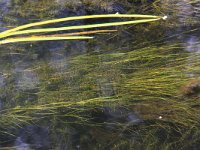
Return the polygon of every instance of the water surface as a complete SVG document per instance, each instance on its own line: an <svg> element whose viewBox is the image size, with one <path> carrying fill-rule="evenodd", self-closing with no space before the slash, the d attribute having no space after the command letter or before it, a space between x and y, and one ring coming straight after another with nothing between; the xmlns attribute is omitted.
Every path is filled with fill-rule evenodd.
<svg viewBox="0 0 200 150"><path fill-rule="evenodd" d="M96 0L91 2L86 0L80 1L48 0L33 1L29 0L0 0L0 32L22 24L62 17L96 14L115 13L132 13L168 16L168 19L152 23L147 23L113 28L119 30L115 33L96 34L94 39L90 40L31 42L9 44L0 46L0 145L0 149L14 149L18 150L41 149L79 149L83 150L94 149L168 149L186 149L197 150L200 146L200 72L200 33L199 29L200 5L198 1L193 3L189 0L161 1L130 1L100 2ZM54 26L89 24L99 22L114 21L114 19L104 20L84 20L52 25Z"/></svg>

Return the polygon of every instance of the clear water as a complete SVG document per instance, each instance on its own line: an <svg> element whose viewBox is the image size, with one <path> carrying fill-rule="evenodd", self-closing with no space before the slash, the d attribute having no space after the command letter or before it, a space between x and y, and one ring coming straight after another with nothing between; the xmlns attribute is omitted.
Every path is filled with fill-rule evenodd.
<svg viewBox="0 0 200 150"><path fill-rule="evenodd" d="M107 2L91 1L39 0L0 0L0 32L22 24L55 18L81 15L111 13L130 13L164 15L168 16L168 20L152 23L148 23L129 26L117 27L117 33L101 34L95 35L95 39L89 40L63 41L31 42L0 45L0 145L0 149L14 149L18 150L41 149L79 149L83 150L94 149L187 149L196 150L200 148L200 108L200 69L199 65L200 41L200 31L199 27L200 15L200 2L192 3L188 0L180 0L172 1L164 0L153 5L153 1L145 2L138 1L132 2L127 1ZM110 20L86 20L52 25L57 26L80 24L88 24L96 22L114 21Z"/></svg>

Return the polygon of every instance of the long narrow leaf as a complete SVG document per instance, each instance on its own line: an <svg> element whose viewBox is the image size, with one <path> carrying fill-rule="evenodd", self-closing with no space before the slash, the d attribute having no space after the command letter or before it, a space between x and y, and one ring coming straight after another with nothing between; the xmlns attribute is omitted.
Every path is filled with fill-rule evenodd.
<svg viewBox="0 0 200 150"><path fill-rule="evenodd" d="M63 40L63 38L60 37L64 37L64 39L88 39L92 38L93 37L79 36L73 36L76 35L86 35L90 34L99 33L114 32L118 30L93 30L95 31L90 31L78 32L62 34L45 35L37 36L28 36L16 38L8 38L4 40L0 41L0 45L10 43L22 42L31 41L38 41L55 40ZM70 36L70 38L66 38L68 37ZM51 37L53 38L50 38ZM72 37L74 38L71 38ZM77 37L79 38L76 38Z"/></svg>
<svg viewBox="0 0 200 150"><path fill-rule="evenodd" d="M34 29L19 31L13 33L9 33L4 37L7 37L13 35L29 34L32 33L43 33L52 32L68 30L82 29L95 28L103 27L114 26L126 25L130 24L134 24L150 22L156 21L161 19L162 18L158 18L156 19L146 19L130 21L117 22L107 23L98 24L84 25L72 26L64 27L54 28Z"/></svg>
<svg viewBox="0 0 200 150"><path fill-rule="evenodd" d="M111 32L115 32L118 30L94 30L92 31L88 31L76 32L63 34L59 34L47 35L50 36L68 36L81 35L87 35L97 33L106 33Z"/></svg>
<svg viewBox="0 0 200 150"><path fill-rule="evenodd" d="M94 37L86 36L65 36L67 37L60 36L62 37L57 36L53 37L53 36L51 37L28 37L24 38L26 37L20 38L8 38L4 40L0 41L0 45L9 43L24 42L39 41L43 41L58 40L70 40L85 39L91 39Z"/></svg>
<svg viewBox="0 0 200 150"><path fill-rule="evenodd" d="M67 21L78 20L84 19L101 18L124 18L122 17L127 18L150 18L154 19L161 18L160 16L148 15L131 14L105 14L101 15L96 15L80 16L71 17L56 19L50 20L38 22L28 24L24 25L8 30L1 33L0 34L0 38L4 37L6 34L17 31L28 28L36 26L40 26L42 25L55 23Z"/></svg>

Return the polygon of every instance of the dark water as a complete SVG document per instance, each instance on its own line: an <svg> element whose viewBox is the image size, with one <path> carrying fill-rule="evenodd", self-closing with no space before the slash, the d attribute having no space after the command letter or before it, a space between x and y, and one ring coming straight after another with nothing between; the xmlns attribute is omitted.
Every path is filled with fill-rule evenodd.
<svg viewBox="0 0 200 150"><path fill-rule="evenodd" d="M164 1L128 1L102 2L96 1L35 0L0 0L0 32L22 24L55 18L93 14L116 13L129 13L161 15L168 15L168 20L121 27L116 27L117 33L96 34L93 40L30 42L0 45L0 145L0 149L28 150L33 149L78 149L82 150L95 149L118 149L122 150L133 149L187 149L196 150L200 149L200 63L200 33L199 29L200 13L200 3L187 0ZM97 22L114 21L110 20L86 20L53 25L55 26L86 24Z"/></svg>

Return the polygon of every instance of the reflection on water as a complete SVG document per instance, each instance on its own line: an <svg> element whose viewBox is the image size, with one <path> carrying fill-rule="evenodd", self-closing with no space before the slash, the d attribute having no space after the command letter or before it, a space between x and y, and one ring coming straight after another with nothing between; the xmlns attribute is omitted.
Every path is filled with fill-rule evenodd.
<svg viewBox="0 0 200 150"><path fill-rule="evenodd" d="M47 129L43 127L33 126L27 126L26 128L20 129L19 134L16 139L15 142L15 146L17 150L28 150L32 148L30 147L34 147L35 149L44 148L49 148L50 144L49 142L48 131Z"/></svg>
<svg viewBox="0 0 200 150"><path fill-rule="evenodd" d="M198 53L200 53L200 41L198 37L193 35L189 37L185 43L185 50L189 52Z"/></svg>
<svg viewBox="0 0 200 150"><path fill-rule="evenodd" d="M0 32L6 30L7 28L3 26L2 19L3 21L4 14L5 14L9 11L8 7L10 3L10 1L8 0L1 0L0 3L0 9L1 7L0 11L1 15L0 16Z"/></svg>
<svg viewBox="0 0 200 150"><path fill-rule="evenodd" d="M12 73L16 74L16 85L17 89L22 90L27 90L34 89L38 84L39 80L36 73L35 74L32 70L28 70L28 65L26 64L15 64L15 67L13 71L15 71Z"/></svg>
<svg viewBox="0 0 200 150"><path fill-rule="evenodd" d="M9 44L0 47L0 142L0 148L11 147L18 150L41 149L79 149L83 150L94 149L188 149L196 150L200 145L199 115L200 97L199 80L200 72L199 61L200 57L199 16L199 2L191 3L187 0L179 0L173 1L165 0L152 4L152 1L117 1L111 2L94 0L90 1L86 0L82 1L48 0L35 1L29 0L0 0L0 31L25 23L69 16L106 13L136 13L161 15L163 13L168 15L169 20L156 23L143 24L131 26L117 27L118 33L95 35L95 40L65 41L57 41ZM82 20L74 22L61 23L65 25L86 24L106 21L104 20ZM58 23L51 26L60 26Z"/></svg>
<svg viewBox="0 0 200 150"><path fill-rule="evenodd" d="M188 64L187 62L188 67L194 68L196 66L193 66L193 62L196 61L198 61L199 58L198 57L193 55L193 54L197 54L197 56L200 52L200 42L199 38L195 35L189 35L188 39L187 37L185 43L183 44L184 46L185 51L187 51L191 53L191 56L188 57ZM199 75L199 71L197 71L193 72L195 71L188 73L188 76L192 78L192 77L196 77L198 78L200 77Z"/></svg>
<svg viewBox="0 0 200 150"><path fill-rule="evenodd" d="M5 79L2 73L0 76L0 87L3 87L5 84L5 80L4 82Z"/></svg>

